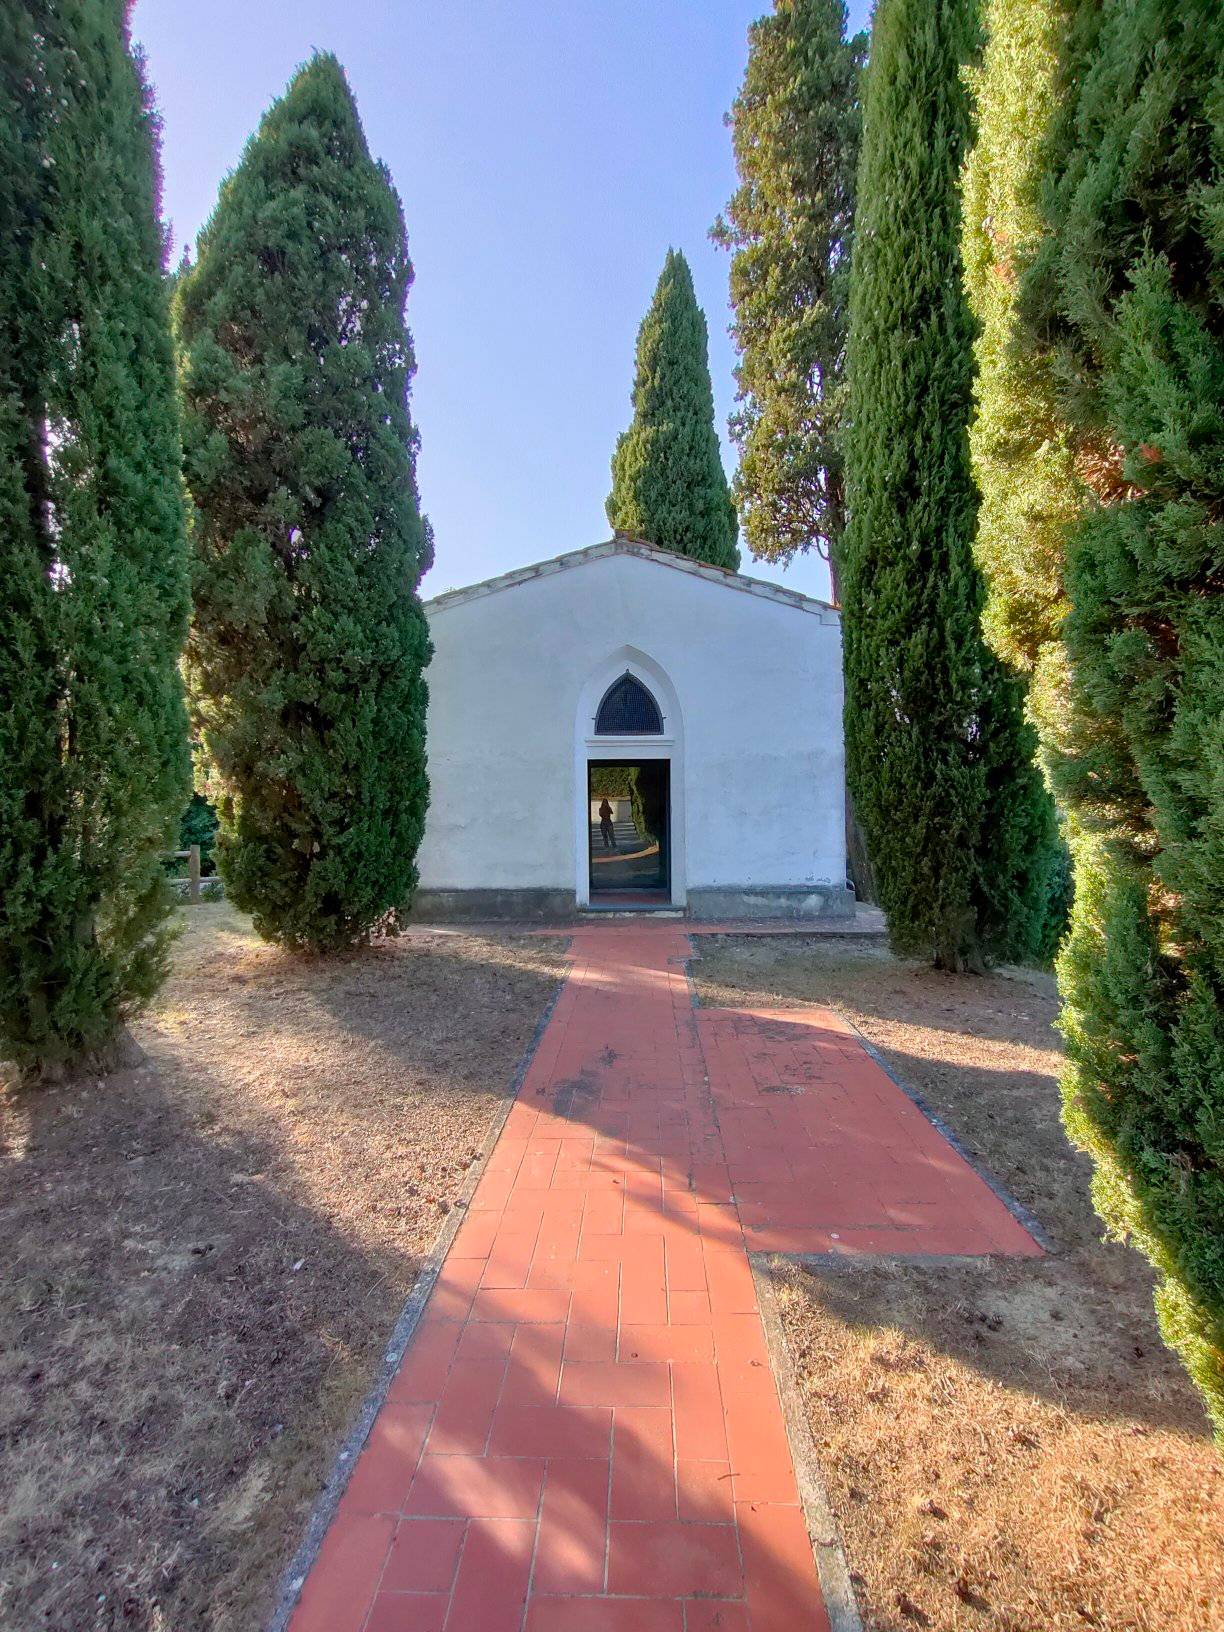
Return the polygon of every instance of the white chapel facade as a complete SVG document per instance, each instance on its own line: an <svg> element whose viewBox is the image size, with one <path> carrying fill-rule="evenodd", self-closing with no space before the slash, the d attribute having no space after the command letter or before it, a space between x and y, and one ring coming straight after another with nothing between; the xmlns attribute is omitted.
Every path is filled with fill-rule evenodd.
<svg viewBox="0 0 1224 1632"><path fill-rule="evenodd" d="M803 918L853 913L853 897L847 889L840 627L837 611L821 601L619 536L609 541L442 595L425 604L435 651L428 673L430 806L421 850L416 915L422 918L565 920L582 910L664 908L705 919Z"/></svg>

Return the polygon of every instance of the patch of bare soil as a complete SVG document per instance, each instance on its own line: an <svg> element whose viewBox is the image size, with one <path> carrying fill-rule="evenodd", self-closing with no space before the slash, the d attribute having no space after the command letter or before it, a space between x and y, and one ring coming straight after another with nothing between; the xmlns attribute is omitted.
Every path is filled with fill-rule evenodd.
<svg viewBox="0 0 1224 1632"><path fill-rule="evenodd" d="M151 1632L252 1632L265 1618L276 1582L425 1256L456 1199L562 973L561 942L536 938L413 934L343 962L302 960L264 945L230 906L189 908L172 978L156 1011L137 1029L146 1062L110 1077L33 1090L0 1087L0 1516L0 1624L9 1632L139 1629Z"/></svg>
<svg viewBox="0 0 1224 1632"><path fill-rule="evenodd" d="M779 1259L776 1269L781 1312L823 1473L843 1536L866 1626L878 1632L1217 1632L1224 1627L1224 1476L1197 1397L1157 1335L1147 1266L1130 1248L1103 1243L1089 1197L1090 1168L1067 1144L1059 1122L1057 1003L1052 979L1026 970L954 978L893 958L882 944L727 937L702 941L694 972L705 1003L824 1004L849 1017L993 1175L1034 1212L1059 1249L1044 1260L864 1263L816 1273Z"/></svg>

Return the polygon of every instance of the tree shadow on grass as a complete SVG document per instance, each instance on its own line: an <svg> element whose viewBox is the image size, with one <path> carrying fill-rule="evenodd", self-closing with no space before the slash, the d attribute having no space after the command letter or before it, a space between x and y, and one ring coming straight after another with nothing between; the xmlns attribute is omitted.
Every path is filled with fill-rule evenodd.
<svg viewBox="0 0 1224 1632"><path fill-rule="evenodd" d="M203 937L188 938L161 1009L139 1031L148 1056L144 1067L40 1090L0 1090L0 1230L7 1246L0 1310L0 1484L8 1493L0 1520L0 1619L7 1625L241 1631L258 1624L356 1405L370 1384L386 1339L512 1075L505 1037L529 1033L556 986L555 969L504 967L489 980L468 959L449 960L413 997L407 969L347 965L336 984L354 1000L349 1027L329 970L258 946L212 909L202 909ZM455 1050L453 1011L467 1012L466 1040ZM487 1070L480 1041L502 1067Z"/></svg>
<svg viewBox="0 0 1224 1632"><path fill-rule="evenodd" d="M1078 1254L1039 1259L847 1260L842 1264L806 1263L802 1291L828 1318L856 1334L879 1333L883 1344L910 1356L900 1367L924 1367L923 1351L932 1351L970 1369L1018 1399L1042 1398L1064 1413L1089 1420L1162 1429L1210 1440L1206 1418L1176 1359L1162 1344L1155 1326L1149 1291L1138 1296L1118 1286L1118 1274L1104 1280L1098 1266Z"/></svg>
<svg viewBox="0 0 1224 1632"><path fill-rule="evenodd" d="M418 1256L381 1245L373 1250L295 1197L279 1145L203 1112L216 1086L197 1077L191 1109L149 1070L119 1072L100 1085L73 1084L24 1098L10 1109L23 1149L3 1161L1 1222L8 1260L0 1325L4 1408L0 1482L13 1495L0 1522L0 1603L5 1624L76 1628L248 1627L301 1517L303 1500L326 1470L332 1441L375 1354L399 1293L417 1274Z"/></svg>
<svg viewBox="0 0 1224 1632"><path fill-rule="evenodd" d="M971 1160L1030 1210L1052 1238L1054 1253L1042 1259L994 1258L926 1266L914 1261L872 1271L860 1280L816 1273L813 1290L831 1316L855 1325L869 1308L873 1318L955 1358L1012 1391L1040 1396L1078 1417L1146 1425L1199 1436L1210 1435L1201 1402L1158 1332L1153 1301L1156 1279L1145 1258L1123 1243L1106 1240L1091 1201L1092 1162L1070 1145L1061 1127L1057 1080L1050 1074L959 1065L888 1048L880 1050L902 1083L918 1087L924 1104L948 1125Z"/></svg>
<svg viewBox="0 0 1224 1632"><path fill-rule="evenodd" d="M969 1261L960 1266L892 1265L855 1274L819 1276L808 1286L830 1315L853 1326L872 1316L952 1354L1007 1387L1040 1395L1081 1416L1205 1432L1202 1410L1155 1327L1152 1275L1144 1259L1124 1245L1105 1242L1090 1198L1091 1162L1070 1146L1061 1124L1059 1041L1053 1027L1058 1002L1051 977L1029 970L997 972L985 977L944 975L891 955L885 947L849 951L825 941L755 947L729 937L693 968L707 1001L767 1005L798 1003L826 1006L848 1017L872 1042L898 1079L950 1128L968 1155L1033 1213L1058 1248L1052 1259Z"/></svg>

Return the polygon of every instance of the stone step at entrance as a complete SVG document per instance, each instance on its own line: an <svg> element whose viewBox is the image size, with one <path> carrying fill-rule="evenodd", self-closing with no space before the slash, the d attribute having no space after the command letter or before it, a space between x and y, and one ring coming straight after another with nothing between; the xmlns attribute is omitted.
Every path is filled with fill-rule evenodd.
<svg viewBox="0 0 1224 1632"><path fill-rule="evenodd" d="M687 918L687 910L667 904L653 905L649 904L627 905L622 901L605 906L595 905L579 909L577 915L580 920L587 919L672 919L683 920Z"/></svg>

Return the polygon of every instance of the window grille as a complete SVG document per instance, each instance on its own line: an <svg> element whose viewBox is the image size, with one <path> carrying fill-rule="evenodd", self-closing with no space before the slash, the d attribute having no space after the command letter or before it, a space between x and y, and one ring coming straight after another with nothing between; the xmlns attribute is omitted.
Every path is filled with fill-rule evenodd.
<svg viewBox="0 0 1224 1632"><path fill-rule="evenodd" d="M597 712L595 730L597 735L634 735L661 734L663 729L662 717L656 701L641 683L631 674L627 672L607 690Z"/></svg>

